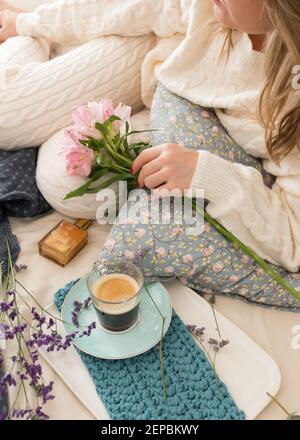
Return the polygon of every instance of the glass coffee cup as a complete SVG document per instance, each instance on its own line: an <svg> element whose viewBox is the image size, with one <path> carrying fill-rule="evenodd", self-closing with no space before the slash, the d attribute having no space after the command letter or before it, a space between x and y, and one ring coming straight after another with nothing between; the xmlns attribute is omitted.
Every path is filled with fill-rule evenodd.
<svg viewBox="0 0 300 440"><path fill-rule="evenodd" d="M121 333L129 331L136 325L139 320L140 310L140 300L144 281L143 275L138 267L128 261L108 262L103 262L98 261L89 276L87 282L90 296L94 306L99 323L104 330L114 333Z"/></svg>

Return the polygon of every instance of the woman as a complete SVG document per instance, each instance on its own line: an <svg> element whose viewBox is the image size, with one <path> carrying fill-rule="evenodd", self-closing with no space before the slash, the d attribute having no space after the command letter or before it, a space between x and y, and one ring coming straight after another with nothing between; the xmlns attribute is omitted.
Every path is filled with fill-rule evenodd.
<svg viewBox="0 0 300 440"><path fill-rule="evenodd" d="M300 257L300 169L299 152L300 116L299 97L291 87L293 66L300 61L300 16L297 0L162 0L154 2L150 0L98 2L79 0L71 2L63 1L28 16L21 14L16 20L18 32L36 37L60 40L64 38L83 40L88 37L109 35L140 36L153 32L162 39L143 64L144 103L151 108L151 126L163 129L152 136L153 149L143 153L136 159L133 172L141 171L140 185L158 191L162 189L204 189L208 212L264 258L278 266L283 276L298 289L300 284L293 272L299 271ZM291 298L251 261L216 231L205 224L204 232L198 236L188 236L184 227L149 225L115 225L102 253L101 258L115 258L125 256L137 262L146 273L156 276L167 274L176 276L189 286L213 293L237 296L250 302L299 311L299 304ZM151 96L158 82L153 101ZM227 37L222 30L228 29Z"/></svg>

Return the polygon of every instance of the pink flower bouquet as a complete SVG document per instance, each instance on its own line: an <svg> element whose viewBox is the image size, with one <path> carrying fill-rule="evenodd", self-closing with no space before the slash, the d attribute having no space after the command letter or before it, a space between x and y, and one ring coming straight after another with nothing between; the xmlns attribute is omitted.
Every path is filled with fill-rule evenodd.
<svg viewBox="0 0 300 440"><path fill-rule="evenodd" d="M118 181L128 181L128 190L136 188L137 176L131 173L132 164L137 155L144 149L149 148L150 144L143 142L129 143L128 139L131 134L146 132L144 131L129 131L129 121L132 108L120 103L115 109L110 99L103 99L99 102L90 102L85 106L80 106L75 109L72 116L74 123L72 127L65 130L63 150L66 161L67 175L72 176L80 176L88 178L82 186L67 194L65 199L81 196L87 193L95 193ZM113 175L99 185L95 184L100 179L109 173ZM123 128L124 134L120 134Z"/></svg>

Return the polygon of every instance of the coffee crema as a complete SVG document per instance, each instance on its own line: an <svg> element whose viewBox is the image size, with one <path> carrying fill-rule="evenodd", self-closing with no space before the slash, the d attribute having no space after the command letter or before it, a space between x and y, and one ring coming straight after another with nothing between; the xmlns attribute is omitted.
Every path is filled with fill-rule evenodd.
<svg viewBox="0 0 300 440"><path fill-rule="evenodd" d="M136 280L129 276L124 274L109 274L111 275L104 276L96 282L93 288L93 292L96 298L100 300L105 302L114 303L123 302L129 300L135 296L139 290L139 286Z"/></svg>

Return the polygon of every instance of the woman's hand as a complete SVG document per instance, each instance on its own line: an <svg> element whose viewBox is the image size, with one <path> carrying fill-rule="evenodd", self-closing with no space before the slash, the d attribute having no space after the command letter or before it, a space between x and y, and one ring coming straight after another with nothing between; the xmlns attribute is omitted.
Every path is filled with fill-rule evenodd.
<svg viewBox="0 0 300 440"><path fill-rule="evenodd" d="M182 192L189 188L191 183L198 159L198 152L187 148L180 144L162 144L143 151L134 161L132 169L133 174L140 172L138 180L139 187L146 187L150 189L155 189L155 196L162 197L165 190L171 191L178 188Z"/></svg>
<svg viewBox="0 0 300 440"><path fill-rule="evenodd" d="M0 12L0 42L3 42L12 37L17 36L16 24L16 20L18 15L16 12L10 10L6 10L2 12Z"/></svg>

